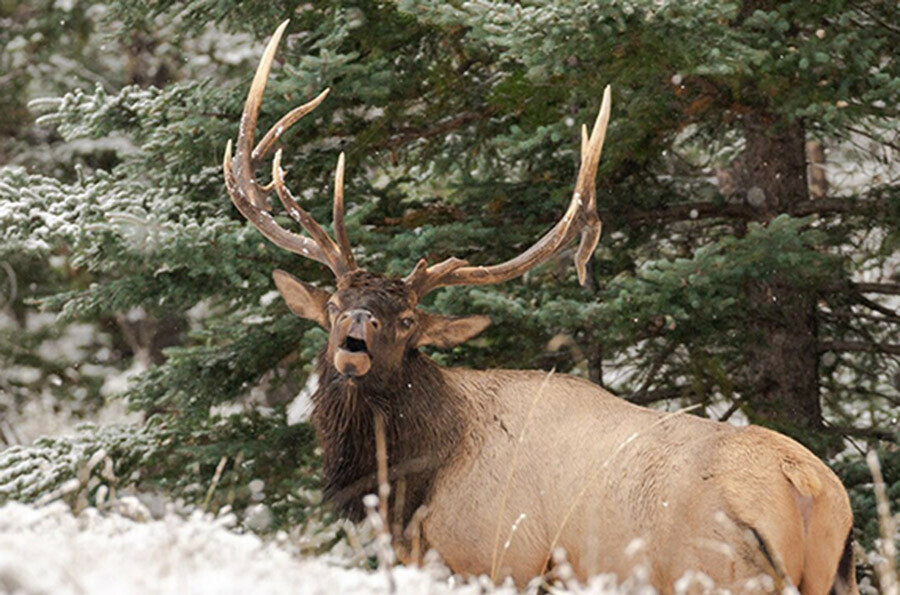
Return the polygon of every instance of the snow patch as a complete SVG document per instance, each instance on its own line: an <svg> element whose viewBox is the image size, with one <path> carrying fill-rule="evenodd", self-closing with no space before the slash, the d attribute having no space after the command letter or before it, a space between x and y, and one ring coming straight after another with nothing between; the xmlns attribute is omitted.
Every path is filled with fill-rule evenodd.
<svg viewBox="0 0 900 595"><path fill-rule="evenodd" d="M299 393L291 402L288 406L286 412L288 425L295 425L307 421L311 416L313 405L312 400L312 396L318 389L319 379L318 374L312 373L308 378L306 383Z"/></svg>

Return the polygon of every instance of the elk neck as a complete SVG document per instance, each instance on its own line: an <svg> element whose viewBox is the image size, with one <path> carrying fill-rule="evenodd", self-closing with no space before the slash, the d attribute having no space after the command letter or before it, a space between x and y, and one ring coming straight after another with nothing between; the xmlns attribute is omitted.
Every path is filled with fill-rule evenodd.
<svg viewBox="0 0 900 595"><path fill-rule="evenodd" d="M398 372L389 378L365 377L351 382L341 376L322 354L319 359L320 387L313 397L313 422L323 454L324 495L341 513L357 521L366 513L361 501L365 494L377 492L374 414L381 414L385 421L391 494L390 508L392 519L400 518L405 527L419 506L427 502L434 478L447 463L464 430L466 417L466 400L447 382L442 368L417 350L409 350ZM395 504L401 491L403 510L395 511Z"/></svg>

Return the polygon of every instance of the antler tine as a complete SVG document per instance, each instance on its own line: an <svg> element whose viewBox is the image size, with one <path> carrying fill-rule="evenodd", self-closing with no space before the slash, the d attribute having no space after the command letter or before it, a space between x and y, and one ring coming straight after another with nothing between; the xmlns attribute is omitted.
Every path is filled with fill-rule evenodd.
<svg viewBox="0 0 900 595"><path fill-rule="evenodd" d="M596 249L602 230L602 224L597 213L596 196L596 177L602 152L611 111L611 88L608 84L604 90L602 104L586 147L582 143L582 163L576 183L575 194L587 197L588 203L582 212L586 220L581 232L581 239L574 259L579 284L583 286L586 281L586 265Z"/></svg>
<svg viewBox="0 0 900 595"><path fill-rule="evenodd" d="M333 227L334 235L338 245L340 253L343 255L351 269L356 268L355 260L344 223L345 208L344 205L344 177L345 155L342 151L339 156L335 171L333 210Z"/></svg>
<svg viewBox="0 0 900 595"><path fill-rule="evenodd" d="M314 99L304 104L293 109L279 120L266 134L253 151L251 157L254 162L260 161L269 155L277 142L289 128L303 117L314 110L327 96L330 92L330 88L327 88Z"/></svg>
<svg viewBox="0 0 900 595"><path fill-rule="evenodd" d="M264 187L257 183L254 176L254 163L266 157L287 129L318 106L328 94L328 88L309 102L290 111L273 126L254 149L254 134L266 84L278 44L289 22L285 20L277 29L267 45L255 74L245 103L233 159L231 140L227 145L223 167L227 189L234 205L265 237L283 249L309 258L326 265L339 277L356 267L350 255L349 259L314 219L300 207L284 185L280 150L273 161L273 181ZM310 234L311 239L292 232L278 225L270 214L266 198L273 188L290 216Z"/></svg>
<svg viewBox="0 0 900 595"><path fill-rule="evenodd" d="M412 272L404 278L404 281L420 299L430 291L437 287L442 286L442 282L447 276L468 264L467 261L453 257L451 257L429 268L425 259L420 259L417 263Z"/></svg>
<svg viewBox="0 0 900 595"><path fill-rule="evenodd" d="M498 283L520 276L533 267L546 261L581 232L581 240L575 256L575 264L579 282L582 286L586 280L586 265L594 251L599 240L602 226L596 211L596 193L595 182L611 110L611 89L608 85L604 91L602 104L590 136L582 129L580 168L572 198L566 212L560 221L538 241L521 254L498 265L470 267L463 261L452 258L431 267L426 267L423 260L419 262L413 272L406 279L420 299L428 292L438 287L457 285L477 285Z"/></svg>
<svg viewBox="0 0 900 595"><path fill-rule="evenodd" d="M339 277L350 270L339 248L327 233L315 220L311 215L298 204L284 183L284 173L281 167L282 150L280 148L275 154L272 165L272 174L275 190L283 206L290 216L306 230L317 245L321 247L328 261L327 263L334 273Z"/></svg>
<svg viewBox="0 0 900 595"><path fill-rule="evenodd" d="M252 180L252 171L251 156L256 126L265 88L277 48L281 38L289 22L287 19L279 26L266 47L255 74L245 102L240 124L236 148L238 162L233 165L239 179L245 176ZM270 210L264 196L260 193L254 179L249 190L249 197L253 206L259 209Z"/></svg>
<svg viewBox="0 0 900 595"><path fill-rule="evenodd" d="M232 168L232 144L230 139L226 146L223 167L227 190L233 203L242 215L249 221L268 239L281 248L296 254L304 256L330 266L330 261L315 242L283 228L277 224L268 211L256 207L248 198L248 189L254 188L253 181L239 180ZM239 156L233 159L238 160Z"/></svg>

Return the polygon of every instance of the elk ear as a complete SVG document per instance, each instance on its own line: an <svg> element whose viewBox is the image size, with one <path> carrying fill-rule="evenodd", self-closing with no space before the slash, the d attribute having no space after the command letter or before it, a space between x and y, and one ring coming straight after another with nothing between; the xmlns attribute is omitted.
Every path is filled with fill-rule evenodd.
<svg viewBox="0 0 900 595"><path fill-rule="evenodd" d="M327 303L332 294L328 292L304 283L292 275L281 270L274 270L273 277L276 285L283 298L292 312L298 316L316 322L326 330L330 328L329 318L327 314Z"/></svg>
<svg viewBox="0 0 900 595"><path fill-rule="evenodd" d="M462 343L476 336L492 323L489 317L480 315L460 317L450 317L420 312L420 331L414 346L419 347L427 345L431 345L441 348L449 348Z"/></svg>

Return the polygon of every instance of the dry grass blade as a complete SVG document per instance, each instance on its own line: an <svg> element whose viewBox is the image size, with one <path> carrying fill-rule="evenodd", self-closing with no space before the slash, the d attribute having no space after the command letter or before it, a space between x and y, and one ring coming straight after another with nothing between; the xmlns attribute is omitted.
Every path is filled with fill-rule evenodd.
<svg viewBox="0 0 900 595"><path fill-rule="evenodd" d="M223 456L218 463L209 487L205 496L202 508L203 512L207 511L213 494L221 478L225 465L227 461L227 457Z"/></svg>
<svg viewBox="0 0 900 595"><path fill-rule="evenodd" d="M402 537L403 529L403 511L406 505L405 501L407 484L404 477L397 477L394 506L394 516L391 528L392 537L396 545Z"/></svg>
<svg viewBox="0 0 900 595"><path fill-rule="evenodd" d="M364 498L364 503L368 511L367 516L377 535L376 542L376 549L380 567L384 570L388 584L388 593L396 593L396 586L392 571L395 560L395 553L392 547L389 519L388 501L390 494L388 467L388 456L384 415L376 411L374 415L374 428L376 451L378 493L376 497L370 494Z"/></svg>
<svg viewBox="0 0 900 595"><path fill-rule="evenodd" d="M379 505L379 513L382 518L382 522L387 530L389 521L388 506L388 500L390 493L390 487L388 477L388 460L385 425L384 419L381 414L376 412L374 418L377 467L377 474Z"/></svg>
<svg viewBox="0 0 900 595"><path fill-rule="evenodd" d="M524 439L525 432L530 423L536 405L541 398L554 372L552 369L546 376L532 402L527 413L514 450L512 461L506 481L498 512L492 557L490 579L496 583L499 567L505 552L509 546L509 539L501 554L499 549L502 524L506 511L506 507L513 478L518 461L520 449ZM518 527L518 520L513 526L512 533Z"/></svg>
<svg viewBox="0 0 900 595"><path fill-rule="evenodd" d="M367 510L367 518L374 530L377 536L375 540L375 547L380 569L384 571L388 586L388 593L396 593L396 584L392 570L395 559L393 550L391 544L390 535L386 526L384 518L378 510L379 500L377 496L373 494L369 494L363 498L363 503Z"/></svg>
<svg viewBox="0 0 900 595"><path fill-rule="evenodd" d="M412 562L416 567L421 566L422 548L422 538L421 531L422 521L425 511L425 507L420 507L413 516L412 522L411 557Z"/></svg>
<svg viewBox="0 0 900 595"><path fill-rule="evenodd" d="M873 478L873 487L876 499L878 515L882 541L880 550L883 559L877 566L877 571L883 595L900 595L900 587L898 587L896 535L897 531L895 521L891 513L879 459L875 450L868 452L866 459Z"/></svg>

